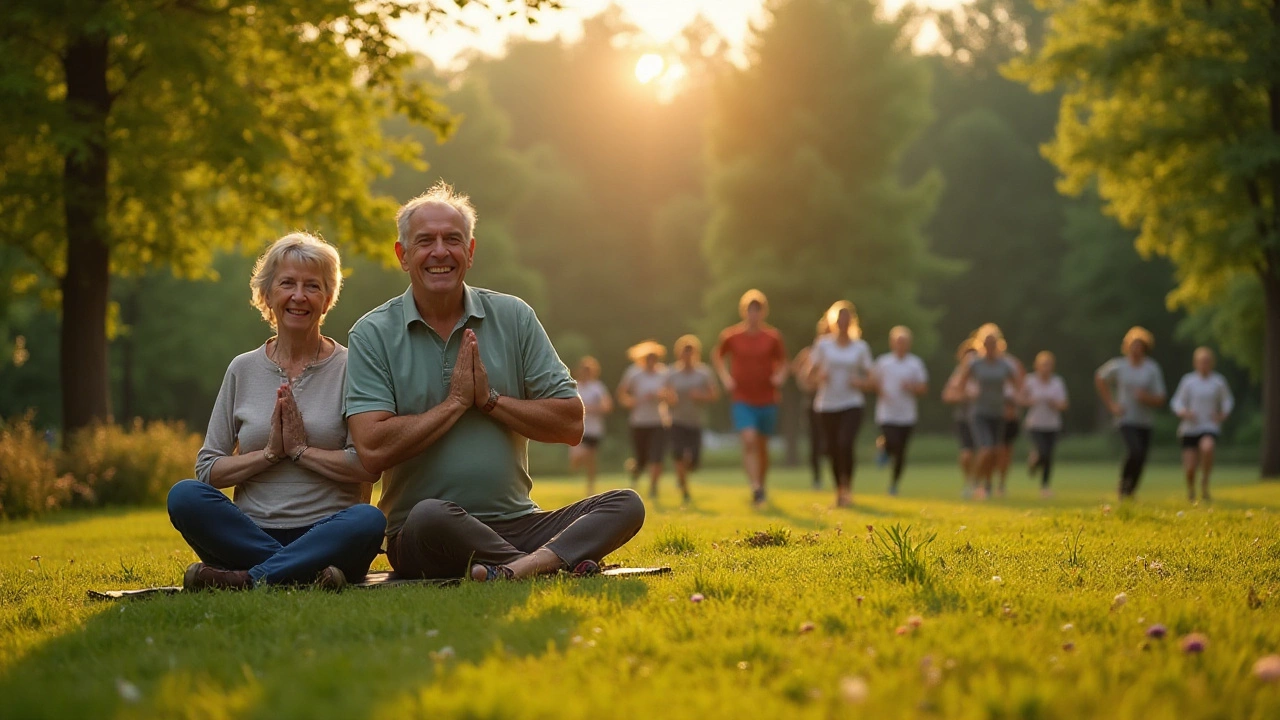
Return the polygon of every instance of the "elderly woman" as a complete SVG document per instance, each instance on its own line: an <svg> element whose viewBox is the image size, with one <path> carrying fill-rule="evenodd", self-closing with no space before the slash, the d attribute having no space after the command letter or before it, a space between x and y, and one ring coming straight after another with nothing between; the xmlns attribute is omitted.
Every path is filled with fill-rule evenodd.
<svg viewBox="0 0 1280 720"><path fill-rule="evenodd" d="M368 502L376 477L362 468L342 414L347 348L320 334L323 320L338 298L341 284L340 258L335 248L307 233L294 233L277 240L257 262L251 280L252 303L278 334L261 346L232 359L220 389L196 465L197 480L183 480L172 487L167 500L171 522L202 560L189 566L182 582L187 590L210 588L243 589L265 584L314 582L333 590L365 576L382 543L386 517ZM221 491L233 487L234 502Z"/></svg>
<svg viewBox="0 0 1280 720"><path fill-rule="evenodd" d="M701 362L702 344L695 335L684 335L675 342L676 365L666 376L671 418L670 439L677 480L684 502L690 502L688 475L699 467L706 405L716 401L720 396L718 383L712 370Z"/></svg>
<svg viewBox="0 0 1280 720"><path fill-rule="evenodd" d="M1015 393L1020 393L1024 374L1022 365L1006 353L1007 345L998 326L992 322L980 327L975 334L974 347L978 354L966 361L957 380L958 386L967 388L971 379L976 385L969 422L974 443L977 448L975 470L978 486L976 492L978 499L985 499L992 490L992 480L998 458L999 446L1004 437L1006 418L1006 387L1011 385ZM1002 485L998 490L1001 495L1004 490Z"/></svg>
<svg viewBox="0 0 1280 720"><path fill-rule="evenodd" d="M1163 407L1166 397L1166 388L1160 366L1147 356L1154 345L1153 335L1144 328L1135 326L1128 331L1122 341L1122 357L1113 358L1102 365L1095 374L1095 386L1103 403L1115 418L1127 451L1122 467L1119 486L1119 499L1131 499L1136 492L1147 458L1155 416L1155 409Z"/></svg>
<svg viewBox="0 0 1280 720"><path fill-rule="evenodd" d="M1222 424L1234 408L1234 398L1224 377L1214 371L1215 359L1213 351L1207 347L1199 347L1194 351L1193 360L1194 371L1183 376L1170 402L1171 409L1181 421L1178 428L1189 500L1195 502L1195 482L1197 470L1201 470L1201 499L1207 502L1211 501L1209 487L1217 440Z"/></svg>
<svg viewBox="0 0 1280 720"><path fill-rule="evenodd" d="M855 448L865 406L864 392L876 389L872 375L874 360L870 347L862 337L856 309L852 303L842 300L833 304L826 313L830 333L816 342L809 356L808 380L816 389L814 403L830 457L836 486L836 507L852 506L852 487L856 464Z"/></svg>
<svg viewBox="0 0 1280 720"><path fill-rule="evenodd" d="M655 341L650 340L637 344L628 350L628 356L633 364L624 372L617 389L618 403L630 410L629 421L634 452L634 463L631 480L633 486L647 467L650 472L650 497L656 500L662 468L668 420L666 403L669 394L666 380L668 369L660 362L666 354L666 347Z"/></svg>

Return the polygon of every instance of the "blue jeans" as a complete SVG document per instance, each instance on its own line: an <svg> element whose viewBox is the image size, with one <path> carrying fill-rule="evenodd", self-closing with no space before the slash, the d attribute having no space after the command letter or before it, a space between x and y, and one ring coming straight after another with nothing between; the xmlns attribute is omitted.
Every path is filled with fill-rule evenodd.
<svg viewBox="0 0 1280 720"><path fill-rule="evenodd" d="M220 569L248 571L255 584L309 583L326 567L332 565L340 569L350 582L359 582L365 577L382 544L386 523L384 514L374 506L363 504L353 505L310 526L285 529L261 529L218 489L194 480L182 480L168 493L168 510L172 523L204 563Z"/></svg>

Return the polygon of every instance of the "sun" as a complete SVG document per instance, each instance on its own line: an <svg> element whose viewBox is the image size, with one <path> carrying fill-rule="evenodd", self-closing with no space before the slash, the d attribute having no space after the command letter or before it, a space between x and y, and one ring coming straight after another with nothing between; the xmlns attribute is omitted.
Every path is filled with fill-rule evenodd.
<svg viewBox="0 0 1280 720"><path fill-rule="evenodd" d="M642 84L646 84L661 76L666 68L666 64L663 58L659 55L653 53L649 53L641 56L637 62L635 68L635 75L638 81Z"/></svg>

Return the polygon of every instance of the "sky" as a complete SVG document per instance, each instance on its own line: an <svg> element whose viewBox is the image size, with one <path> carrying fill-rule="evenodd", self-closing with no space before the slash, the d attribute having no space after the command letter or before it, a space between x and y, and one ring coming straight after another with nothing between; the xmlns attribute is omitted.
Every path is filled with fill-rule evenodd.
<svg viewBox="0 0 1280 720"><path fill-rule="evenodd" d="M403 19L396 29L413 49L429 56L440 66L456 66L459 57L473 50L492 55L500 54L507 39L513 35L522 35L537 39L548 39L559 35L571 41L580 36L582 19L598 14L611 4L610 0L562 0L563 10L539 12L537 25L531 27L522 16L498 22L493 19L491 13L473 5L454 14L475 29L458 28L456 23L446 23L431 28L420 18ZM701 13L735 49L741 49L751 22L761 19L764 0L611 0L623 10L624 18L636 25L657 45L670 40L693 18ZM962 0L917 0L917 6L946 7L958 4ZM905 4L906 0L883 0L887 11L895 12ZM927 29L916 43L928 45Z"/></svg>

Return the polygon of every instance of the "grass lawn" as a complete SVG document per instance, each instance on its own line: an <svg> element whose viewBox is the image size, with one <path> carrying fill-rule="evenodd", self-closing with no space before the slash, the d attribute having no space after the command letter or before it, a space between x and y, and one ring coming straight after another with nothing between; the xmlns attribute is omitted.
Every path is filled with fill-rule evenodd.
<svg viewBox="0 0 1280 720"><path fill-rule="evenodd" d="M1121 507L1111 498L1116 467L1076 464L1059 469L1057 498L1042 503L1034 483L1015 472L1009 498L982 504L959 502L954 469L941 465L910 467L902 497L884 495L885 473L863 463L854 510L832 510L830 493L810 491L803 471L777 472L769 510L753 511L739 472L710 471L697 478L694 506L681 508L670 485L637 539L610 559L630 565L670 564L673 575L635 579L550 579L514 584L407 587L330 594L304 589L192 595L114 603L89 601L85 590L178 583L191 554L159 508L64 513L43 521L0 523L0 717L356 717L857 717L1280 718L1280 686L1253 678L1252 666L1260 656L1280 652L1280 483L1260 484L1250 468L1220 470L1213 507L1187 506L1176 467L1151 467L1135 505ZM921 550L923 582L904 582L869 537L898 523L918 542L937 533ZM540 480L534 496L549 508L578 497L580 482ZM1185 655L1178 640L1191 631L1208 636L1205 652ZM1168 627L1168 637L1148 640L1146 630L1158 622Z"/></svg>

